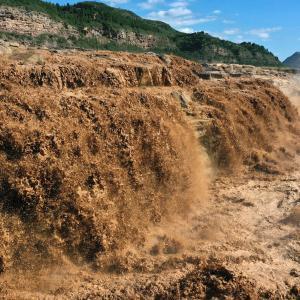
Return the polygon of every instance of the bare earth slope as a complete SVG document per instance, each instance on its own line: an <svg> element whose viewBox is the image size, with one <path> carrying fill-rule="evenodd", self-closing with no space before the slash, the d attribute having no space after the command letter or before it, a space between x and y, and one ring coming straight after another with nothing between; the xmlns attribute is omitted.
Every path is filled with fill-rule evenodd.
<svg viewBox="0 0 300 300"><path fill-rule="evenodd" d="M199 299L217 297L223 299L227 296L235 299L282 298L298 299L299 295L299 175L297 162L300 151L299 138L299 117L296 109L284 94L266 80L252 78L209 80L201 80L202 66L176 57L104 52L77 52L55 53L28 50L1 57L0 84L0 160L1 164L0 185L0 292L3 299L152 299Z"/></svg>

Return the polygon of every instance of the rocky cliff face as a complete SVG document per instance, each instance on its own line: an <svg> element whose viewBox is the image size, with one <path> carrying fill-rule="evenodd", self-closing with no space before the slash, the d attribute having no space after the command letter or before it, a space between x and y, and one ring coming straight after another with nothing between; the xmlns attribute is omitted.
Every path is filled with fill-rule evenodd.
<svg viewBox="0 0 300 300"><path fill-rule="evenodd" d="M0 31L14 32L36 36L43 34L69 35L79 35L75 28L73 28L60 22L57 22L51 19L46 15L43 14L12 7L0 6Z"/></svg>
<svg viewBox="0 0 300 300"><path fill-rule="evenodd" d="M155 36L151 35L145 35L130 31L122 30L115 32L108 31L104 30L101 28L85 28L84 33L86 37L96 38L99 40L112 40L121 43L126 43L130 45L137 46L142 48L147 49L154 47L157 44L158 40Z"/></svg>
<svg viewBox="0 0 300 300"><path fill-rule="evenodd" d="M12 33L24 34L36 37L43 34L63 36L64 37L68 37L72 36L79 37L81 33L86 37L91 38L95 38L101 42L105 42L108 40L112 40L118 43L125 43L147 49L155 46L158 41L156 37L152 35L145 35L130 31L122 30L114 32L108 31L101 28L84 28L82 33L72 26L65 24L61 22L55 21L48 16L44 14L13 7L0 6L0 31Z"/></svg>

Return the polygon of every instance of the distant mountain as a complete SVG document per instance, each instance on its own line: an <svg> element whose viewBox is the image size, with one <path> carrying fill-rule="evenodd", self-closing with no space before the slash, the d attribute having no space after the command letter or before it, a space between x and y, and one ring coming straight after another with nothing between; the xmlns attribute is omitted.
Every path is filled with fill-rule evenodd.
<svg viewBox="0 0 300 300"><path fill-rule="evenodd" d="M291 68L298 69L300 69L300 52L297 52L295 53L291 56L286 59L283 63L285 65Z"/></svg>
<svg viewBox="0 0 300 300"><path fill-rule="evenodd" d="M146 20L129 11L110 7L104 4L96 2L84 2L73 5L60 6L37 0L0 0L0 39L12 40L35 46L45 46L49 48L73 48L139 51L152 51L160 53L172 53L190 59L199 60L205 62L217 62L247 64L262 66L280 66L281 64L278 58L262 46L251 43L244 43L238 44L213 37L203 32L188 34L179 32L163 22Z"/></svg>

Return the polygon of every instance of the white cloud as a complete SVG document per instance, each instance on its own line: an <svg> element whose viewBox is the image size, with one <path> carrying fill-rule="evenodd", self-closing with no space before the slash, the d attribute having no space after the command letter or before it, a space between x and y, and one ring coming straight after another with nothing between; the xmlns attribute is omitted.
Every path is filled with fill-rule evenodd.
<svg viewBox="0 0 300 300"><path fill-rule="evenodd" d="M224 19L222 22L222 23L227 24L234 24L237 22L233 20Z"/></svg>
<svg viewBox="0 0 300 300"><path fill-rule="evenodd" d="M221 10L215 10L214 9L213 14L217 14L216 15L223 13L222 12Z"/></svg>
<svg viewBox="0 0 300 300"><path fill-rule="evenodd" d="M189 3L186 1L177 1L170 3L170 6L173 7L184 7L188 6Z"/></svg>
<svg viewBox="0 0 300 300"><path fill-rule="evenodd" d="M164 10L153 11L149 13L147 17L151 19L162 21L167 23L179 30L186 29L188 28L190 30L192 26L203 23L213 22L219 17L215 14L207 16L203 16L199 17L189 8L189 1L183 0L179 0L169 3L169 7Z"/></svg>
<svg viewBox="0 0 300 300"><path fill-rule="evenodd" d="M227 29L222 32L226 35L235 35L239 33L240 31L240 29L236 28L230 28L232 29Z"/></svg>
<svg viewBox="0 0 300 300"><path fill-rule="evenodd" d="M155 7L156 5L164 3L164 0L147 0L147 1L140 3L137 5L143 9L151 9Z"/></svg>
<svg viewBox="0 0 300 300"><path fill-rule="evenodd" d="M150 13L149 16L155 18L169 18L180 17L190 15L192 15L192 11L189 9L185 7L176 7L166 10L162 10L155 12Z"/></svg>
<svg viewBox="0 0 300 300"><path fill-rule="evenodd" d="M279 27L262 28L254 29L246 31L242 31L241 29L237 28L229 28L224 30L221 34L215 33L210 33L214 36L218 36L216 37L228 39L234 42L239 43L246 41L253 41L253 37L258 38L262 40L267 40L271 38L272 33L282 30L282 27L277 26Z"/></svg>
<svg viewBox="0 0 300 300"><path fill-rule="evenodd" d="M165 11L153 12L148 15L148 17L155 20L159 20L167 23L178 28L178 26L189 26L206 23L215 21L216 19L215 17L211 16L204 17L202 18L198 18L193 15L191 11L189 13L187 9L182 11Z"/></svg>
<svg viewBox="0 0 300 300"><path fill-rule="evenodd" d="M206 23L215 21L218 19L214 16L207 16L202 18L198 18L194 19L196 20L196 23L194 24Z"/></svg>
<svg viewBox="0 0 300 300"><path fill-rule="evenodd" d="M283 27L274 27L270 28L267 28L253 29L247 32L247 34L255 36L263 40L265 40L269 39L272 33L277 32L283 29L281 28Z"/></svg>

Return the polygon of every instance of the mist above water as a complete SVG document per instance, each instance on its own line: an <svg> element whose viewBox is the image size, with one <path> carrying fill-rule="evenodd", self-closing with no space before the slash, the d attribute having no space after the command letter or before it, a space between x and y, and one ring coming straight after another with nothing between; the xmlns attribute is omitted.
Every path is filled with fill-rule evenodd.
<svg viewBox="0 0 300 300"><path fill-rule="evenodd" d="M300 105L300 74L298 73L290 79L287 82L280 86L281 89L284 93L290 100L298 109L299 111Z"/></svg>

